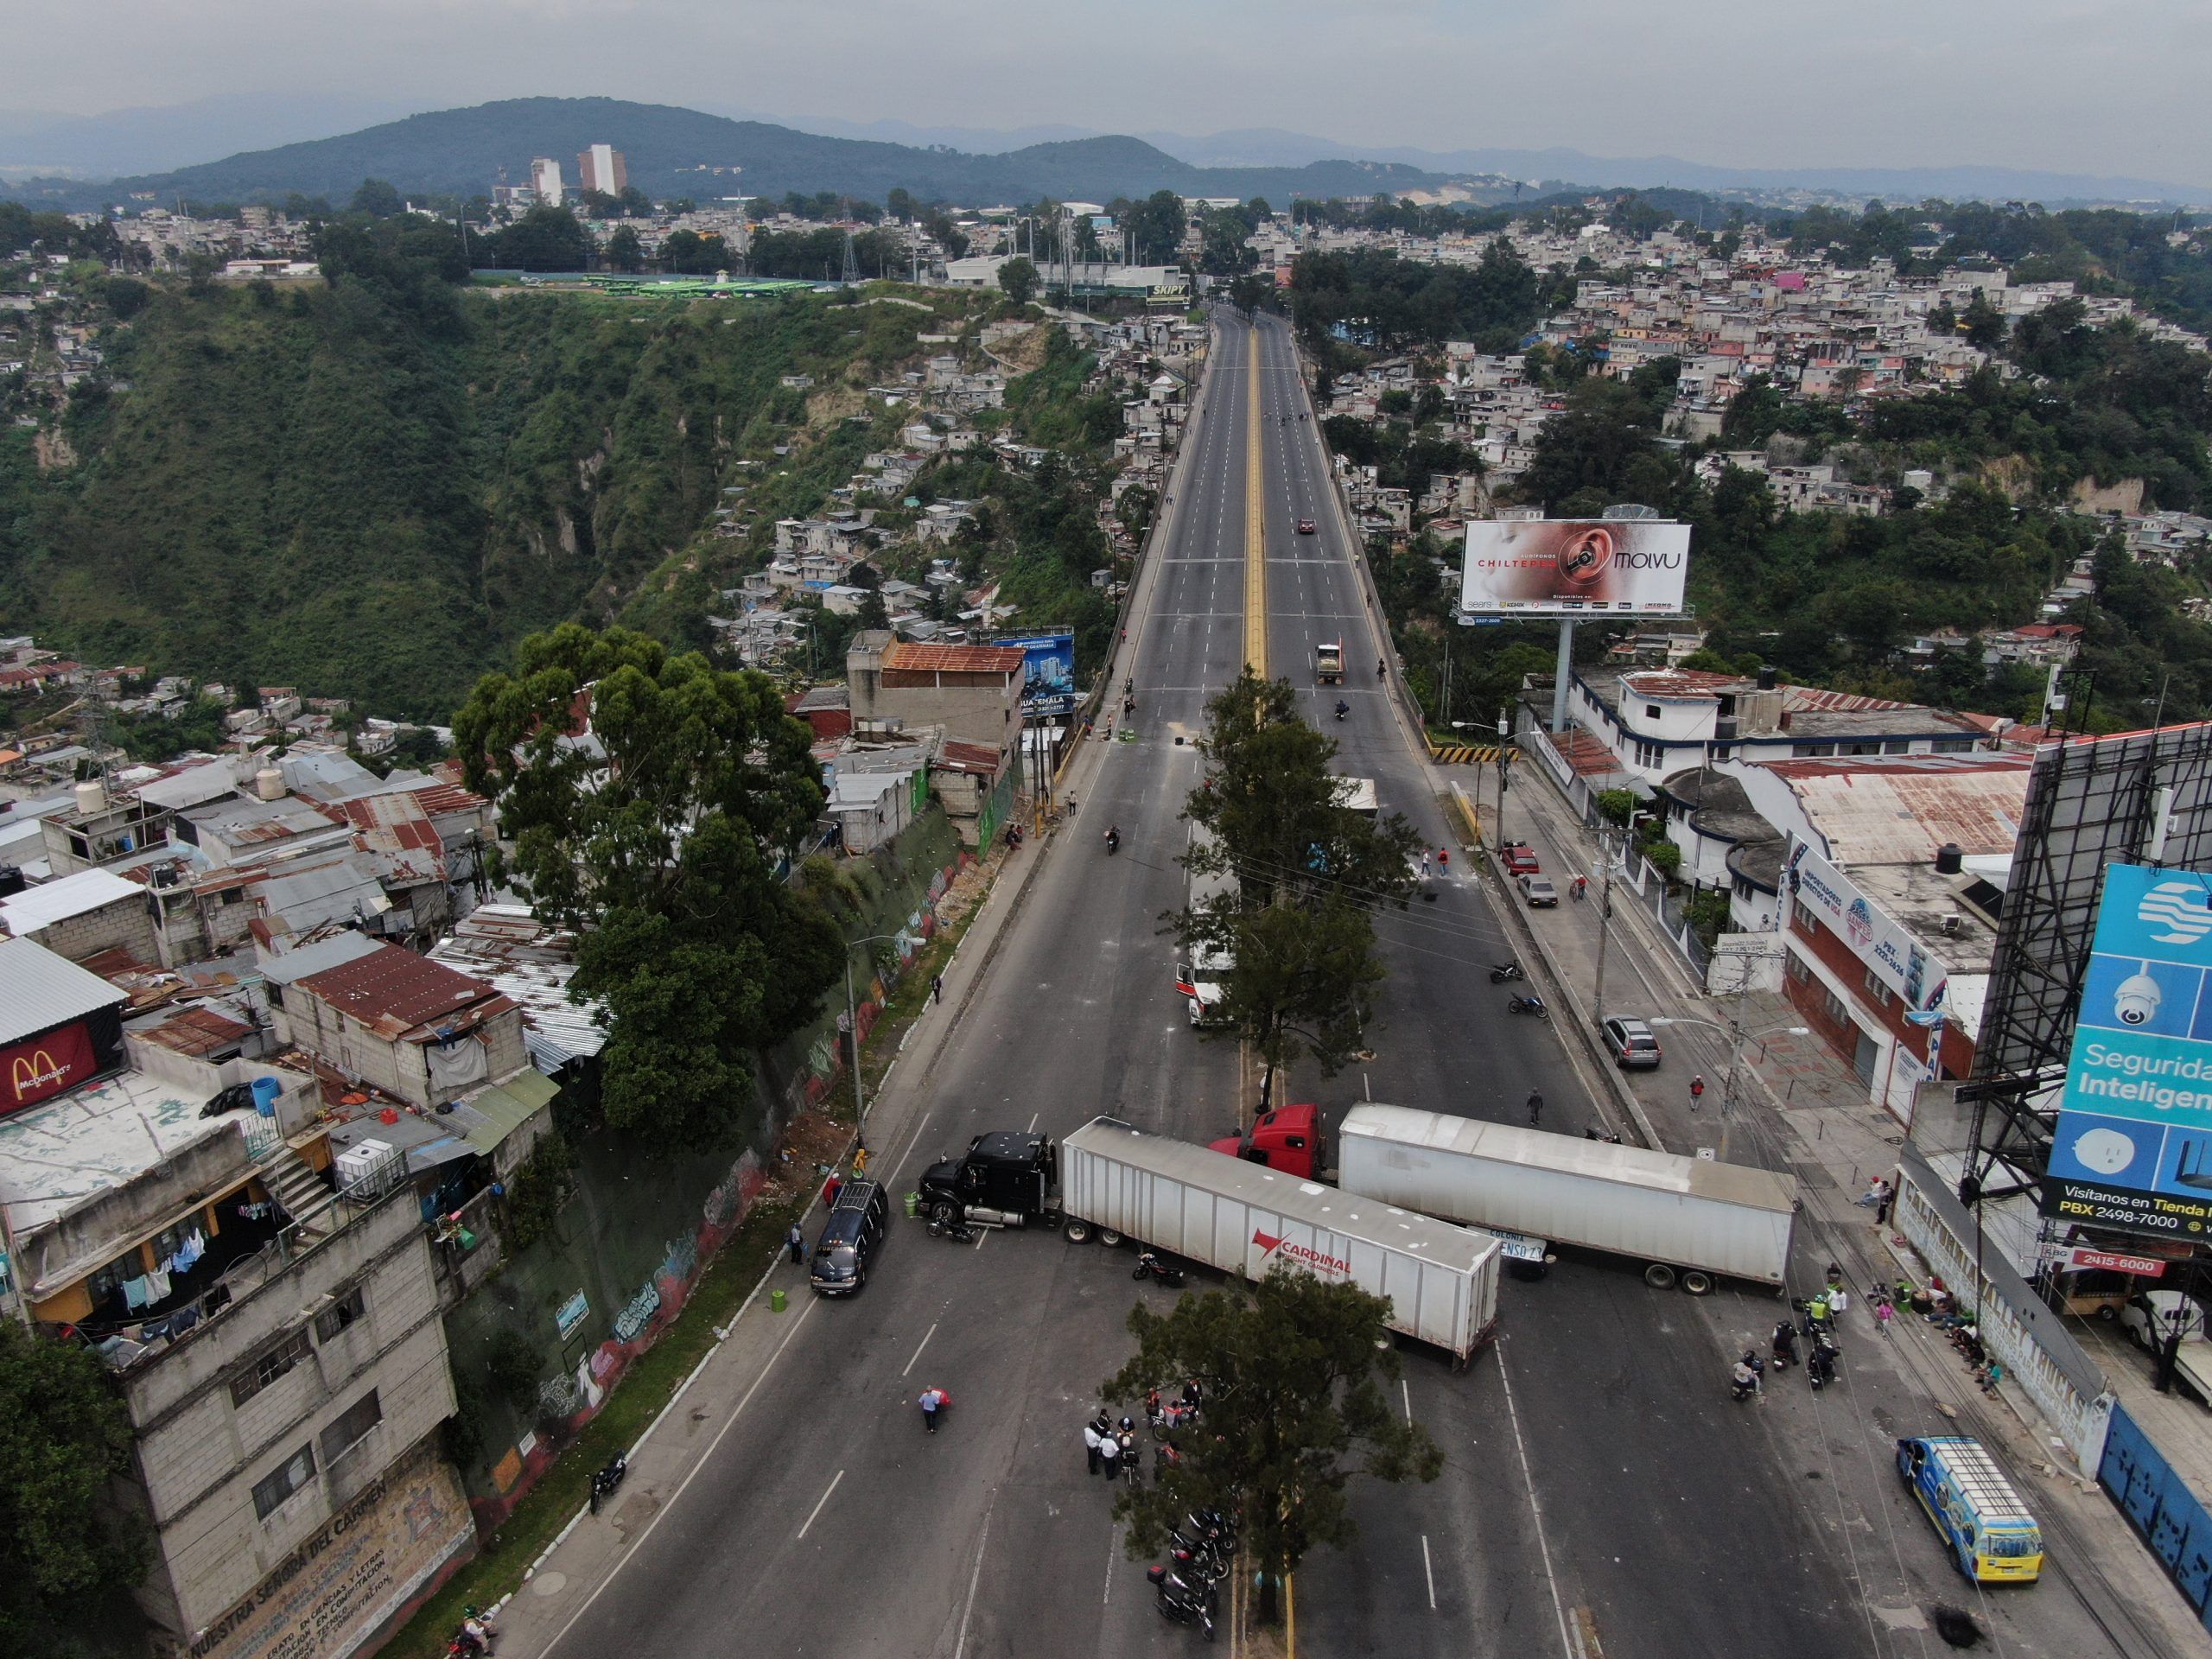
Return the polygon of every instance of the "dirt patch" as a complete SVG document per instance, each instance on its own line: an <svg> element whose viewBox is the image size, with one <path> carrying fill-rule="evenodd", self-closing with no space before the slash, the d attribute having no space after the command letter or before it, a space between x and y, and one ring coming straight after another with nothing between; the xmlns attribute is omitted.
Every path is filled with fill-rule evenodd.
<svg viewBox="0 0 2212 1659"><path fill-rule="evenodd" d="M807 399L806 409L809 426L827 427L851 415L867 413L868 399L864 390L858 385L823 388L815 392ZM855 365L854 372L864 380L868 372L862 365Z"/></svg>
<svg viewBox="0 0 2212 1659"><path fill-rule="evenodd" d="M34 455L39 469L43 472L70 467L77 463L78 456L65 435L58 429L41 429L35 433L33 442Z"/></svg>

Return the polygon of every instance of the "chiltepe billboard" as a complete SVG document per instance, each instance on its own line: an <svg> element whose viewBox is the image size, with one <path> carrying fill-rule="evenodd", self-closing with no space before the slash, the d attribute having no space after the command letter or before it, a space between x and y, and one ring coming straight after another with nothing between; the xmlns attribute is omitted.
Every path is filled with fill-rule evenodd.
<svg viewBox="0 0 2212 1659"><path fill-rule="evenodd" d="M1654 519L1478 521L1468 524L1459 609L1462 615L1677 614L1682 610L1690 534L1688 524Z"/></svg>

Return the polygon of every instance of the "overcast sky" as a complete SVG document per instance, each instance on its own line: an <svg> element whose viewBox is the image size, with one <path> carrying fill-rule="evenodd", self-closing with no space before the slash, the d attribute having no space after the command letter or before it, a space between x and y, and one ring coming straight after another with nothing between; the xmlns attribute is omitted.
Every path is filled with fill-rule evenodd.
<svg viewBox="0 0 2212 1659"><path fill-rule="evenodd" d="M1999 164L2212 183L2212 125L2202 111L2212 73L2212 7L2203 0L1863 0L1823 7L1747 0L13 0L0 105L84 113L252 92L383 96L434 108L512 96L596 94L779 116L995 129L1060 122L1106 131L1280 126L1369 145L1567 147L1610 156L1670 153L1703 162L1762 166Z"/></svg>

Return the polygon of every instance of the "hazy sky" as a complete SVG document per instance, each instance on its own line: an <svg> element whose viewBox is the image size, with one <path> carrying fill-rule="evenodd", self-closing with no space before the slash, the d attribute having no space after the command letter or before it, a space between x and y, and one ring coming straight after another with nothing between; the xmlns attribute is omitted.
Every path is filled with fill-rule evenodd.
<svg viewBox="0 0 2212 1659"><path fill-rule="evenodd" d="M1373 145L1568 147L1614 156L1662 153L1736 166L2004 164L2211 183L2212 6L2204 0L1855 0L1846 5L1792 5L1762 0L0 0L10 73L0 76L0 105L83 112L258 92L366 94L442 105L531 94L596 94L779 115L995 128L1062 122L1105 130L1280 126Z"/></svg>

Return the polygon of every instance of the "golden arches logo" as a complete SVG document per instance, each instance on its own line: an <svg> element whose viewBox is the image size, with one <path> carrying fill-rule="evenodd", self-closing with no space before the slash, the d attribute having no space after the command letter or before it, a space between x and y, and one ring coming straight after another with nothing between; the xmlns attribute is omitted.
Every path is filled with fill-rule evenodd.
<svg viewBox="0 0 2212 1659"><path fill-rule="evenodd" d="M15 1099L20 1103L29 1095L65 1080L68 1070L54 1061L48 1052L41 1048L27 1057L19 1056L13 1060L10 1070L10 1084Z"/></svg>

